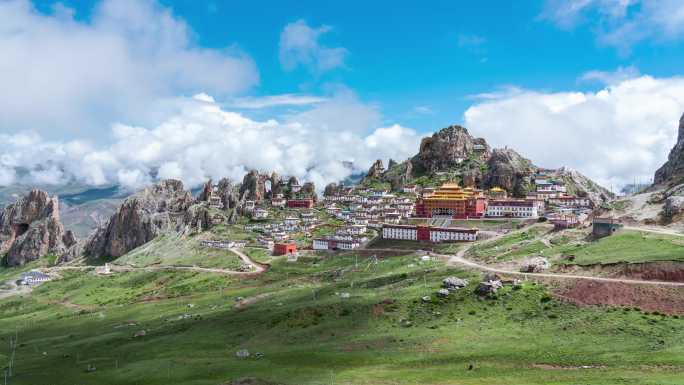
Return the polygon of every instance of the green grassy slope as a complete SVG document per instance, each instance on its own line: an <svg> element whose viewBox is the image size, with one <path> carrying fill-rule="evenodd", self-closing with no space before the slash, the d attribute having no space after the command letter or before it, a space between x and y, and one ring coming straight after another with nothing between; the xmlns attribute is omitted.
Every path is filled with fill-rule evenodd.
<svg viewBox="0 0 684 385"><path fill-rule="evenodd" d="M302 257L294 264L277 257L268 273L251 280L185 272L129 272L103 278L84 272L64 272L64 278L38 287L31 297L0 300L0 340L7 342L10 335L19 335L15 372L9 384L216 384L241 376L254 376L287 384L510 384L680 384L684 366L684 320L630 310L574 307L551 300L542 286L531 284L504 288L495 298L481 299L473 294L476 278L473 274L449 269L437 262L422 264L413 256L389 258L374 265L365 259L336 255L328 257ZM471 278L471 285L443 300L433 296L443 278L449 275ZM264 354L263 358L237 359L235 352L243 348ZM234 307L238 296L254 300L240 309ZM7 344L0 346L0 362L6 362ZM145 329L147 335L133 339L133 333ZM88 363L97 367L95 372L85 373ZM423 295L432 295L428 304L419 299ZM339 297L340 292L351 293L348 299Z"/></svg>
<svg viewBox="0 0 684 385"><path fill-rule="evenodd" d="M115 260L113 264L130 265L141 267L156 265L180 265L206 267L212 268L216 267L234 269L240 266L240 261L237 255L228 250L215 249L204 247L200 245L200 239L196 237L182 238L174 234L168 234L159 236L150 242L133 250L125 255Z"/></svg>
<svg viewBox="0 0 684 385"><path fill-rule="evenodd" d="M565 262L585 265L589 264L626 262L630 263L660 261L684 261L684 237L673 236L634 231L622 231L613 235L586 244L574 245L570 244L557 247L553 252L575 256L574 262Z"/></svg>

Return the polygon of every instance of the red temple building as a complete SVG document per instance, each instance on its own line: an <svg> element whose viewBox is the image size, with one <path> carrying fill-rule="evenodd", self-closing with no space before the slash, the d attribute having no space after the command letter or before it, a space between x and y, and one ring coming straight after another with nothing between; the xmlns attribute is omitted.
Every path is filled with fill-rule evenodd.
<svg viewBox="0 0 684 385"><path fill-rule="evenodd" d="M417 217L446 217L458 219L469 218L476 218L484 216L487 205L487 199L481 192L471 188L462 188L456 184L452 183L446 183L432 193L426 194L420 199L416 203L415 213Z"/></svg>
<svg viewBox="0 0 684 385"><path fill-rule="evenodd" d="M313 199L308 198L306 199L291 199L287 200L287 207L290 208L305 208L309 209L314 207L314 203Z"/></svg>

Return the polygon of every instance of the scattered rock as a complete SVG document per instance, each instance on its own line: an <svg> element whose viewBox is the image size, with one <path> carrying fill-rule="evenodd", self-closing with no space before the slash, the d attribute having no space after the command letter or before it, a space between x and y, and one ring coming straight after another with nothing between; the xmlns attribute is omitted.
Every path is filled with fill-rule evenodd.
<svg viewBox="0 0 684 385"><path fill-rule="evenodd" d="M250 354L249 350L245 349L241 349L236 352L236 357L241 359L245 359L250 357L251 354Z"/></svg>
<svg viewBox="0 0 684 385"><path fill-rule="evenodd" d="M345 299L351 298L350 297L350 293L346 292L343 292L339 294L340 298Z"/></svg>
<svg viewBox="0 0 684 385"><path fill-rule="evenodd" d="M476 293L480 295L487 295L494 294L499 289L504 286L500 280L494 280L492 281L486 281L479 283L476 289Z"/></svg>
<svg viewBox="0 0 684 385"><path fill-rule="evenodd" d="M426 303L431 302L431 297L429 296L424 296L422 297L421 298L422 302Z"/></svg>
<svg viewBox="0 0 684 385"><path fill-rule="evenodd" d="M442 286L443 288L448 290L449 291L454 291L467 286L469 282L465 279L461 279L453 276L445 278L442 282Z"/></svg>
<svg viewBox="0 0 684 385"><path fill-rule="evenodd" d="M450 292L449 290L445 289L439 289L437 293L437 296L442 297L448 297Z"/></svg>
<svg viewBox="0 0 684 385"><path fill-rule="evenodd" d="M144 330L140 330L134 333L133 337L136 338L144 337L146 335L146 331L143 329Z"/></svg>
<svg viewBox="0 0 684 385"><path fill-rule="evenodd" d="M521 272L528 273L540 273L546 270L550 267L549 261L545 257L536 256L524 261L520 269Z"/></svg>

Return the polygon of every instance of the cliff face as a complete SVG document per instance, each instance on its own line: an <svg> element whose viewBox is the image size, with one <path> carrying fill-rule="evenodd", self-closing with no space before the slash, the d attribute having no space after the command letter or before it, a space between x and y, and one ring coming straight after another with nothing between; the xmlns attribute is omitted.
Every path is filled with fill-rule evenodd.
<svg viewBox="0 0 684 385"><path fill-rule="evenodd" d="M13 204L7 206L0 214L0 253L7 253L7 263L11 266L21 265L49 254L60 255L77 242L71 231L65 231L59 217L59 206L58 199L49 197L46 191L38 190L33 190L29 194Z"/></svg>
<svg viewBox="0 0 684 385"><path fill-rule="evenodd" d="M116 212L109 220L105 226L97 230L95 234L89 239L84 248L84 253L90 257L98 257L102 256L117 257L123 255L129 251L148 242L164 231L172 230L179 231L186 223L187 210L194 204L191 194L183 189L182 182L175 180L164 180L126 199ZM197 212L198 216L203 214Z"/></svg>
<svg viewBox="0 0 684 385"><path fill-rule="evenodd" d="M487 188L495 187L500 187L505 189L511 193L518 196L524 196L530 189L532 183L531 176L534 171L534 167L531 161L523 157L514 150L505 148L507 149L494 149L490 157L487 162L488 170L484 177L484 183Z"/></svg>
<svg viewBox="0 0 684 385"><path fill-rule="evenodd" d="M420 171L434 172L451 168L459 165L463 160L474 157L481 160L485 160L489 158L490 152L490 147L483 138L473 138L468 132L466 128L459 126L450 126L443 129L429 137L423 138L420 145L418 154L412 158L413 168Z"/></svg>
<svg viewBox="0 0 684 385"><path fill-rule="evenodd" d="M654 184L663 184L668 183L675 184L679 184L683 181L684 175L684 114L679 120L678 137L676 144L670 151L667 162L655 172L654 180Z"/></svg>

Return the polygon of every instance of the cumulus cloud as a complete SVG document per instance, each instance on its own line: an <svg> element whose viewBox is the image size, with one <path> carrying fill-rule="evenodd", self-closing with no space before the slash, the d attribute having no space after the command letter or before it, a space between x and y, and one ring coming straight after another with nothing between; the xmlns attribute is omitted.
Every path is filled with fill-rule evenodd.
<svg viewBox="0 0 684 385"><path fill-rule="evenodd" d="M290 71L302 66L314 72L319 73L324 72L339 67L343 67L345 60L348 55L348 50L342 47L328 47L320 43L320 37L330 31L331 27L325 25L315 28L310 27L304 20L299 20L285 26L280 36L279 51L280 62L284 70Z"/></svg>
<svg viewBox="0 0 684 385"><path fill-rule="evenodd" d="M355 172L365 171L376 158L404 159L416 151L420 138L415 131L398 125L378 127L380 116L377 110L360 102L350 93L342 93L304 112L287 116L280 120L255 121L239 113L224 110L212 97L201 93L191 99L177 99L177 113L164 120L161 124L151 127L117 124L111 126L111 135L114 139L110 145L102 146L79 140L64 142L46 140L36 133L0 134L0 186L16 181L14 171L18 166L28 170L22 181L29 183L64 183L74 180L91 185L118 184L130 189L135 189L153 181L155 175L160 178L179 178L191 186L199 185L209 177L218 178L226 176L238 181L250 169L257 169L265 172L273 170L283 175L293 175L303 180L315 182L321 189L326 183L340 180Z"/></svg>
<svg viewBox="0 0 684 385"><path fill-rule="evenodd" d="M245 90L258 83L258 73L252 60L233 46L216 49L201 48L195 43L192 32L186 23L153 0L104 0L98 3L87 20L74 18L74 11L60 4L50 13L38 12L29 0L8 0L0 2L0 51L2 55L0 62L0 130L4 132L31 130L50 138L60 138L66 136L100 138L110 122L118 120L152 121L157 117L154 113L160 100L205 91L218 95L228 95Z"/></svg>
<svg viewBox="0 0 684 385"><path fill-rule="evenodd" d="M648 39L660 41L673 40L678 40L684 37L684 2L677 0L662 0L658 1L646 0L547 0L541 17L550 21L564 29L570 29L579 24L586 23L592 20L594 30L598 32L598 39L600 43L617 47L626 53L632 44Z"/></svg>
<svg viewBox="0 0 684 385"><path fill-rule="evenodd" d="M496 146L509 146L530 157L537 165L551 167L568 166L579 170L607 186L620 186L632 182L634 178L650 181L655 170L666 160L670 149L676 141L678 121L684 110L684 77L654 78L647 75L636 78L620 81L595 92L563 92L549 93L518 89L513 93L491 94L496 96L473 105L465 113L465 123L476 135L486 137Z"/></svg>

